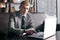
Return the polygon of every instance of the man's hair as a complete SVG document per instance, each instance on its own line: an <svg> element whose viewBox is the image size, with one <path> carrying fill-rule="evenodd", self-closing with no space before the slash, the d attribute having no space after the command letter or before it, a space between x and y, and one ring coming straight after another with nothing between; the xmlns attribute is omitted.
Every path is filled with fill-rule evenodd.
<svg viewBox="0 0 60 40"><path fill-rule="evenodd" d="M27 5L25 6L30 6L30 3L27 1L22 1L20 4L20 6Z"/></svg>

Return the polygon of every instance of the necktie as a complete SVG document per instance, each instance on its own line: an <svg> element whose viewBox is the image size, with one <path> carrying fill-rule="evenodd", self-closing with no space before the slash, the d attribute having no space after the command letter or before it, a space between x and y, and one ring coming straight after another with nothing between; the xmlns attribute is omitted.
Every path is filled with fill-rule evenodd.
<svg viewBox="0 0 60 40"><path fill-rule="evenodd" d="M22 16L21 27L23 29L25 29L25 16Z"/></svg>

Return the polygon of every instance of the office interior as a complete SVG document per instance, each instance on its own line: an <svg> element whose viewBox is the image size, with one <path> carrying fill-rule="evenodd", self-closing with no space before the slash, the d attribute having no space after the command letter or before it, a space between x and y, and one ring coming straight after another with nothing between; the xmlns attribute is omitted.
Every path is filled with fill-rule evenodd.
<svg viewBox="0 0 60 40"><path fill-rule="evenodd" d="M60 8L59 10L60 6L59 3L60 1L58 0L26 0L25 1L29 1L31 5L30 4L30 8L29 12L32 13L32 17L31 15L33 21L35 24L34 25L35 27L42 24L45 20L47 18L56 18L57 19L56 24L56 30L54 31L56 31L55 35L56 34L54 38L52 39L56 40L60 40L59 36L60 37L59 33L60 35L60 10L59 12ZM12 12L19 11L19 6L22 1L24 1L24 0L0 0L0 35L1 35L0 39L3 40L5 39L8 29L8 25L9 17L9 13ZM42 27L37 31L44 32L44 27ZM51 39L46 39L49 40L53 40ZM43 24L43 26L44 26L44 25Z"/></svg>

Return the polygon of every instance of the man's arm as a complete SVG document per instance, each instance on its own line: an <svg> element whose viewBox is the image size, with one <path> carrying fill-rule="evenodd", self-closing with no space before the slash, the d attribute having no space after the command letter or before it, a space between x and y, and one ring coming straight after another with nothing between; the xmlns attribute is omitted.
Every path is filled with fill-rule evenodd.
<svg viewBox="0 0 60 40"><path fill-rule="evenodd" d="M28 20L26 30L25 30L27 34L31 34L36 33L34 26L34 25L30 16L28 16Z"/></svg>
<svg viewBox="0 0 60 40"><path fill-rule="evenodd" d="M10 14L11 17L9 19L9 25L8 32L8 36L11 36L16 35L14 36L19 36L21 32L19 31L21 30L15 30L15 24L14 19ZM13 35L12 35L12 34L13 34Z"/></svg>
<svg viewBox="0 0 60 40"><path fill-rule="evenodd" d="M31 15L33 14L29 13L27 16L27 21L28 19L27 24L27 25L26 29L31 30L29 29L34 30L35 30L33 21Z"/></svg>
<svg viewBox="0 0 60 40"><path fill-rule="evenodd" d="M15 35L16 35L16 36L20 34L20 31L19 30L15 30L15 25L13 17L12 16L9 20L9 26L8 31L8 35L12 36ZM12 35L12 34L13 34L14 35Z"/></svg>

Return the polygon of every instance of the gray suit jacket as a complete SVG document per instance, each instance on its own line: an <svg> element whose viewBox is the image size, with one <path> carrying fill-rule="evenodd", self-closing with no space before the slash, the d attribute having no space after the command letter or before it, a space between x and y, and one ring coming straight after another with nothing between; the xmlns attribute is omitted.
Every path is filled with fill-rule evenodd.
<svg viewBox="0 0 60 40"><path fill-rule="evenodd" d="M15 12L14 14L10 14L9 21L9 31L12 32L18 33L19 31L19 35L25 28L25 30L34 30L31 18L30 15L32 15L28 13L26 18L24 19L26 19L26 23L24 24L26 24L24 29L23 29L21 29L21 17L20 12Z"/></svg>

